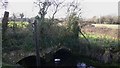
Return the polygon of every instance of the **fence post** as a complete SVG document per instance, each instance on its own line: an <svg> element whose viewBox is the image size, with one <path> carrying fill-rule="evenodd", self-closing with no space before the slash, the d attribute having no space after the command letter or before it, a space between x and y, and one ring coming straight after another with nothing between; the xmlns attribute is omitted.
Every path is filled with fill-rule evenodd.
<svg viewBox="0 0 120 68"><path fill-rule="evenodd" d="M5 36L5 33L8 27L8 22L9 12L5 11L4 14L4 16L2 20L2 38L6 37Z"/></svg>
<svg viewBox="0 0 120 68"><path fill-rule="evenodd" d="M36 58L37 68L40 68L38 67L42 65L40 65L40 60L39 47L39 40L38 29L37 24L37 20L35 20L34 23L34 37L36 49Z"/></svg>

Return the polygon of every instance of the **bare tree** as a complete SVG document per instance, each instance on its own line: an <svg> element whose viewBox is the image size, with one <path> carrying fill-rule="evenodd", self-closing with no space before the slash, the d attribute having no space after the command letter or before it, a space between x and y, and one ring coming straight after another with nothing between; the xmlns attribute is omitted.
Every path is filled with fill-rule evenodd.
<svg viewBox="0 0 120 68"><path fill-rule="evenodd" d="M72 2L68 4L67 12L68 16L69 16L74 13L76 13L77 17L80 17L81 11L81 6L80 2L79 2L75 0L72 1Z"/></svg>
<svg viewBox="0 0 120 68"><path fill-rule="evenodd" d="M35 2L33 3L36 4L39 8L39 13L38 11L39 16L36 17L37 21L36 19L34 23L35 27L35 33L34 31L36 37L37 36L36 38L35 36L36 44L36 55L37 55L36 59L37 63L37 67L40 68L38 67L41 63L40 62L39 56L40 58L39 51L39 39L41 42L41 38L43 38L43 29L42 25L44 22L45 15L47 14L47 11L51 4L52 3L48 1L50 0L40 1L42 0L38 0ZM38 22L39 22L39 23L38 24ZM40 29L40 30L39 31L39 29ZM40 33L39 34L39 32L40 32ZM38 37L39 37L39 38L38 39Z"/></svg>
<svg viewBox="0 0 120 68"><path fill-rule="evenodd" d="M38 14L39 14L39 17L38 18L41 18L41 22L44 19L45 16L49 11L48 11L49 8L52 8L53 10L52 10L52 14L51 14L52 16L50 16L52 20L54 20L54 18L58 11L60 11L62 8L65 8L65 12L67 12L67 16L69 16L70 14L72 14L72 13L76 13L76 14L79 17L81 16L80 14L81 14L81 6L80 5L81 5L80 2L78 0L73 0L72 2L69 2L69 3L65 3L65 0L62 0L62 1L61 0L36 0L34 3L35 5L37 5L37 7L39 7L39 13ZM54 8L54 9L53 8ZM67 8L67 9L66 9ZM66 11L67 10L67 11ZM41 23L42 23L42 22Z"/></svg>
<svg viewBox="0 0 120 68"><path fill-rule="evenodd" d="M59 10L60 12L60 9L64 7L64 8L68 6L69 7L68 10L68 14L71 15L71 13L77 13L75 14L79 17L81 13L80 10L81 12L81 8L79 7L79 3L77 1L73 1L73 2L67 5L64 5L64 1L52 0L37 0L33 3L39 8L38 16L36 16L37 21L34 22L39 22L37 26L36 25L37 29L37 32L38 30L37 35L40 35L38 36L40 41L41 41L42 38L43 40L44 36L44 29L43 25L45 22L44 18L45 20L45 16L48 12L48 10L51 6L51 8L54 7L55 8L51 17L52 23L54 21L55 15L55 13L56 15ZM37 47L36 49L37 53L39 49ZM39 41L37 44L38 45L39 45ZM40 42L41 43L43 42Z"/></svg>
<svg viewBox="0 0 120 68"><path fill-rule="evenodd" d="M6 0L1 0L0 3L1 3L1 7L3 7L6 11L8 6L8 1Z"/></svg>
<svg viewBox="0 0 120 68"><path fill-rule="evenodd" d="M23 13L20 13L20 17L21 19L25 16L24 15Z"/></svg>
<svg viewBox="0 0 120 68"><path fill-rule="evenodd" d="M14 34L16 33L15 30L16 26L17 28L16 22L16 18L17 18L14 12L13 15L13 28L12 26Z"/></svg>
<svg viewBox="0 0 120 68"><path fill-rule="evenodd" d="M24 14L22 13L20 13L21 22L22 26L22 28L24 24L23 21Z"/></svg>
<svg viewBox="0 0 120 68"><path fill-rule="evenodd" d="M51 20L52 18L52 23L54 20L55 14L61 9L66 6L63 4L65 0L60 2L59 0L53 0L52 3L52 4L54 7L55 8L53 12L52 16Z"/></svg>
<svg viewBox="0 0 120 68"><path fill-rule="evenodd" d="M33 3L36 4L39 8L39 13L38 11L39 17L36 18L40 18L40 23L43 23L44 21L45 16L47 13L48 8L51 6L51 2L48 0L43 1L39 0L38 0L35 2Z"/></svg>

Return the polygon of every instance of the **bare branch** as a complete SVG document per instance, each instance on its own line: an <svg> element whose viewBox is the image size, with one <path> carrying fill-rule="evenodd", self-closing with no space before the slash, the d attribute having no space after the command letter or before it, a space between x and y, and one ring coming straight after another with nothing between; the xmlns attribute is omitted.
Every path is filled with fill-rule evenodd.
<svg viewBox="0 0 120 68"><path fill-rule="evenodd" d="M75 2L75 0L72 1L72 2L68 4L67 12L68 16L73 13L77 13L75 14L79 17L81 13L81 11L80 2Z"/></svg>
<svg viewBox="0 0 120 68"><path fill-rule="evenodd" d="M64 4L63 6L63 4L65 0L61 2L57 2L54 0L53 3L53 4L55 7L54 13L53 13L52 17L52 21L54 21L54 17L57 12L65 6ZM60 6L61 6L61 7L60 8Z"/></svg>
<svg viewBox="0 0 120 68"><path fill-rule="evenodd" d="M6 0L1 0L2 7L6 10L8 6L8 1Z"/></svg>

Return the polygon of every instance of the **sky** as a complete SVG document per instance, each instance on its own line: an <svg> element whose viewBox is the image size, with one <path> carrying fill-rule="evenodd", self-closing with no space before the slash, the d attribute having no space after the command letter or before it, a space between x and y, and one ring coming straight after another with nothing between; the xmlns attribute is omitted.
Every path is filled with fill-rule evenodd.
<svg viewBox="0 0 120 68"><path fill-rule="evenodd" d="M77 1L81 1L82 15L83 18L90 18L94 16L98 16L96 17L107 15L118 15L118 1L120 0L79 0ZM18 14L23 12L26 17L32 17L37 15L38 11L38 10L33 3L35 0L8 0L9 4L8 5L8 9L6 9L10 12L10 16L14 13ZM55 17L60 18L65 17L66 12L65 14L64 10L66 9L61 9L56 15ZM0 8L0 17L4 16L3 15L4 10ZM49 17L51 13L49 12L47 16L48 17ZM70 0L66 0L66 2L72 1Z"/></svg>

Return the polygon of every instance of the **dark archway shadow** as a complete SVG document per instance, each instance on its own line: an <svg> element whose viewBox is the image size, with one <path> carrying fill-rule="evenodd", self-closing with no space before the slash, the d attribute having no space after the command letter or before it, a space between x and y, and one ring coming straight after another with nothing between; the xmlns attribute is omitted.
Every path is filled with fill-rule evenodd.
<svg viewBox="0 0 120 68"><path fill-rule="evenodd" d="M22 59L17 62L17 64L18 64L23 67L26 68L37 68L36 60L36 56L34 55L30 56L29 56ZM40 57L41 64L40 68L44 68L46 64L46 62L44 58Z"/></svg>
<svg viewBox="0 0 120 68"><path fill-rule="evenodd" d="M53 53L52 58L51 57L49 62L46 62L46 59L45 59L41 57L40 58L41 62L41 66L38 68L76 68L76 58L74 58L72 53L71 50L70 50L66 48L60 48L62 49L58 49L57 51ZM36 56L34 55L30 56L29 56L22 59L17 62L17 64L18 64L23 67L26 68L37 68L36 61Z"/></svg>
<svg viewBox="0 0 120 68"><path fill-rule="evenodd" d="M55 67L60 68L76 68L76 59L74 58L73 57L72 51L66 48L62 48L58 50L53 54L52 62Z"/></svg>

